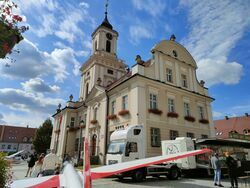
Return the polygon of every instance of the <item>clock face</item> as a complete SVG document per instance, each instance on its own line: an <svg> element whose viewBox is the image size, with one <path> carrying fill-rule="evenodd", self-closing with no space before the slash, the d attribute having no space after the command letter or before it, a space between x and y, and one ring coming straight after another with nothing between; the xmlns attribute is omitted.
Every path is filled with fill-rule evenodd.
<svg viewBox="0 0 250 188"><path fill-rule="evenodd" d="M111 33L107 33L106 36L109 40L112 40L112 34Z"/></svg>

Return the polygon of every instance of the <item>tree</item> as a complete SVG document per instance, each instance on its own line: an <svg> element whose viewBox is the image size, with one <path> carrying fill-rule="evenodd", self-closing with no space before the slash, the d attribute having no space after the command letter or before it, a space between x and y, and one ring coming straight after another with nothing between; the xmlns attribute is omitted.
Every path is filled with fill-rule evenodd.
<svg viewBox="0 0 250 188"><path fill-rule="evenodd" d="M6 185L9 185L12 178L11 176L10 169L10 163L6 160L5 159L5 155L7 155L2 152L0 152L0 173L1 171L0 176L0 187L6 187L4 186L9 187Z"/></svg>
<svg viewBox="0 0 250 188"><path fill-rule="evenodd" d="M42 125L37 129L35 137L33 142L34 148L37 153L46 153L46 150L49 149L51 140L52 131L53 127L52 122L49 118L47 119L46 119Z"/></svg>

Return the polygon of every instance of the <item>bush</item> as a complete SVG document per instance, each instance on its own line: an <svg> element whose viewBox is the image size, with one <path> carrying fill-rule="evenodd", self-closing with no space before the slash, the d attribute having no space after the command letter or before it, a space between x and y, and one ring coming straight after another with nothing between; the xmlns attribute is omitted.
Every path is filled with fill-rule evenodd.
<svg viewBox="0 0 250 188"><path fill-rule="evenodd" d="M12 178L10 172L10 166L9 162L5 159L5 154L2 152L0 152L0 173L1 171L0 176L0 187L9 187Z"/></svg>

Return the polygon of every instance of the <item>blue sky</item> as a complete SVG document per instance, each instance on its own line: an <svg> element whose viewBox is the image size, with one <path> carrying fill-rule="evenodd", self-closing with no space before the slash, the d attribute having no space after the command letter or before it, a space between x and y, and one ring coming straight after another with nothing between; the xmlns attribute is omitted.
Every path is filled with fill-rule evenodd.
<svg viewBox="0 0 250 188"><path fill-rule="evenodd" d="M220 119L226 115L231 116L242 115L246 112L250 113L250 31L250 1L242 0L229 1L217 0L204 1L182 0L109 0L108 18L114 29L119 32L118 45L118 57L123 60L130 66L134 64L135 55L139 54L145 60L150 59L150 50L155 44L164 39L169 39L171 34L176 34L176 41L184 45L193 56L198 66L197 74L198 80L204 79L211 95L216 99L212 104L213 115L214 119ZM91 34L104 18L104 0L67 1L39 0L31 0L25 1L15 0L19 7L18 11L24 18L24 25L29 25L30 30L24 33L25 39L16 46L22 52L18 54L14 53L9 56L17 60L8 67L4 66L7 60L0 60L0 123L24 126L28 124L33 127L41 125L43 121L54 113L59 102L64 106L70 94L74 95L74 100L78 100L80 79L79 68L82 63L87 60L91 53Z"/></svg>

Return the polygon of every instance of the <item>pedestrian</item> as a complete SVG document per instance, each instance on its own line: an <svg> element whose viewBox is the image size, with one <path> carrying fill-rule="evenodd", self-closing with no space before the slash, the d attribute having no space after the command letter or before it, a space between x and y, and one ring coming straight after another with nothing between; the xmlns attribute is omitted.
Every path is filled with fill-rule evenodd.
<svg viewBox="0 0 250 188"><path fill-rule="evenodd" d="M45 156L45 155L43 152L39 157L35 164L34 168L32 172L31 177L38 177L38 176L41 172L42 170L43 160Z"/></svg>
<svg viewBox="0 0 250 188"><path fill-rule="evenodd" d="M221 162L219 158L218 153L215 153L211 158L211 163L212 167L214 170L214 184L215 186L224 187L221 183Z"/></svg>
<svg viewBox="0 0 250 188"><path fill-rule="evenodd" d="M42 168L43 172L42 171L43 176L52 175L55 173L55 169L60 165L60 161L59 157L55 154L55 150L53 149L51 149L51 152L44 157Z"/></svg>
<svg viewBox="0 0 250 188"><path fill-rule="evenodd" d="M36 159L36 153L32 154L31 154L28 161L28 169L25 177L29 176L27 175L31 176L33 166L35 165Z"/></svg>
<svg viewBox="0 0 250 188"><path fill-rule="evenodd" d="M237 173L237 169L238 165L237 164L237 160L236 160L231 156L230 156L229 152L225 152L226 160L226 164L228 168L228 171L231 182L231 188L238 188Z"/></svg>

